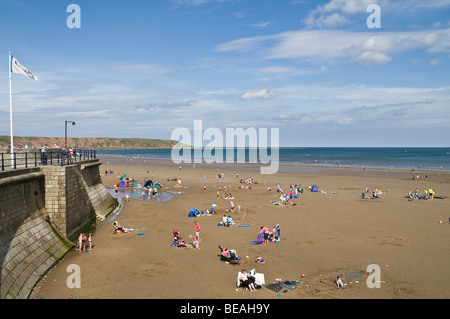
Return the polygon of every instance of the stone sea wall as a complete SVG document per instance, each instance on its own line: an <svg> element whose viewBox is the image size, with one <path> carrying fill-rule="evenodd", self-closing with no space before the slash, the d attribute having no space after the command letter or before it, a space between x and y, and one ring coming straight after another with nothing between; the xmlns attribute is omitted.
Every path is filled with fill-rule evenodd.
<svg viewBox="0 0 450 319"><path fill-rule="evenodd" d="M0 281L0 299L26 299L34 286L44 274L68 252L73 248L73 244L80 232L97 220L103 219L118 208L118 201L110 195L100 180L99 168L101 164L97 158L64 166L45 166L27 169L10 170L0 173Z"/></svg>

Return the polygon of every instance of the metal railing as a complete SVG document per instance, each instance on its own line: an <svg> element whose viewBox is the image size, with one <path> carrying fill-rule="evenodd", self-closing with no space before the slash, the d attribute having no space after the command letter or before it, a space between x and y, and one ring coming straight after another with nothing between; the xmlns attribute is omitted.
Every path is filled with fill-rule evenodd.
<svg viewBox="0 0 450 319"><path fill-rule="evenodd" d="M1 171L8 169L13 169L35 167L49 165L57 165L62 166L72 164L76 162L97 158L95 150L76 150L75 152L55 150L45 151L46 152L38 151L27 152L1 153L0 159Z"/></svg>

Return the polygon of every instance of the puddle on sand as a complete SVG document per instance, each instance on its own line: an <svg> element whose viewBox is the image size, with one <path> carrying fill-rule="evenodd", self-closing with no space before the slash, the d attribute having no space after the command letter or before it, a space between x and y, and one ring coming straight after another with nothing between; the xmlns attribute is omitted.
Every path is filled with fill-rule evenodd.
<svg viewBox="0 0 450 319"><path fill-rule="evenodd" d="M156 197L149 196L148 191L138 188L129 188L125 189L118 189L117 196L118 201L120 205L120 209L112 216L108 218L106 222L110 222L117 218L121 212L123 207L123 202L126 198L127 194L129 198L132 198L142 200L154 201L159 202L167 202L175 196L183 193L184 192L172 191L158 192ZM107 189L111 196L115 197L115 189Z"/></svg>

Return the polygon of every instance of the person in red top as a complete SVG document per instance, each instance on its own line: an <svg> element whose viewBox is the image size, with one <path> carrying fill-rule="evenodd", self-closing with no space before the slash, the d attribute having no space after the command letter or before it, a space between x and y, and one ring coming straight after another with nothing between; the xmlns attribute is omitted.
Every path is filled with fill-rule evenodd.
<svg viewBox="0 0 450 319"><path fill-rule="evenodd" d="M196 239L199 243L200 239L199 234L200 228L200 224L199 226L198 220L195 224L194 230L195 232Z"/></svg>

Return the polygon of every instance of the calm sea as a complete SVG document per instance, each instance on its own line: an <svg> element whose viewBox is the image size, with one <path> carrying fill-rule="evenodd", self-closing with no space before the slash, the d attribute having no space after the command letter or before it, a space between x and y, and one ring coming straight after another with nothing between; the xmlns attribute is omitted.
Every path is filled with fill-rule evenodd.
<svg viewBox="0 0 450 319"><path fill-rule="evenodd" d="M450 148L415 148L405 147L378 148L340 147L335 148L329 147L305 148L279 148L279 157L280 165L321 166L335 167L337 166L346 167L399 169L404 170L417 169L437 171L450 171ZM152 149L148 150L98 150L96 154L100 157L112 157L121 159L133 158L148 159L171 160L171 149ZM249 150L245 149L247 162L249 157ZM237 150L235 149L234 159L237 159ZM223 158L225 163L226 156L224 151ZM193 152L190 158L194 158Z"/></svg>

